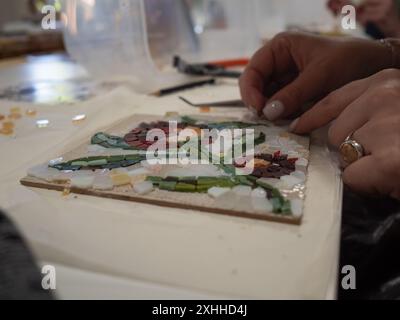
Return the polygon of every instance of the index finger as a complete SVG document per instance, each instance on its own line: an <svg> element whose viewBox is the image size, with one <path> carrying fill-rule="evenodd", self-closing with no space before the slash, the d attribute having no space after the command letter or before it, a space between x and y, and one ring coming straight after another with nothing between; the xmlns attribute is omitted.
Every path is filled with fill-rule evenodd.
<svg viewBox="0 0 400 320"><path fill-rule="evenodd" d="M276 77L283 76L294 66L294 63L290 51L290 46L288 38L289 34L283 34L277 36L262 48L255 53L249 63L240 79L240 89L243 101L248 107L252 107L259 111L260 111L265 107L266 99L264 94L264 90L268 84Z"/></svg>
<svg viewBox="0 0 400 320"><path fill-rule="evenodd" d="M260 111L266 103L266 98L263 93L264 85L264 80L260 73L256 69L248 67L242 75L240 79L240 90L243 102L248 108L253 109Z"/></svg>
<svg viewBox="0 0 400 320"><path fill-rule="evenodd" d="M260 111L264 107L266 100L264 93L264 86L266 81L271 75L273 71L273 56L271 47L267 45L255 54L246 68L240 79L240 88L242 99L246 106Z"/></svg>

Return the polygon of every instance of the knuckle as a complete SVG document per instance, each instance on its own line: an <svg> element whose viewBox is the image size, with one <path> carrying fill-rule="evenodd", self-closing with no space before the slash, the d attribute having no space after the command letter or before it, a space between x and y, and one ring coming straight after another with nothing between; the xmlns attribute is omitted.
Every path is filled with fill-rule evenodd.
<svg viewBox="0 0 400 320"><path fill-rule="evenodd" d="M398 98L400 95L400 70L396 69L388 69L381 71L378 75L380 82L376 85L374 89L372 89L374 95L384 98Z"/></svg>
<svg viewBox="0 0 400 320"><path fill-rule="evenodd" d="M371 93L372 97L372 102L379 105L380 103L381 105L383 101L391 100L389 101L395 101L400 98L400 83L396 84L391 81L386 81L379 86L374 89Z"/></svg>
<svg viewBox="0 0 400 320"><path fill-rule="evenodd" d="M299 37L299 33L295 31L286 31L278 33L272 40L272 43L278 46L288 46L292 40L296 39Z"/></svg>
<svg viewBox="0 0 400 320"><path fill-rule="evenodd" d="M394 83L393 81L389 81L391 82L387 82L382 88L382 92L383 91L387 99L391 99L391 100L400 98L400 83Z"/></svg>
<svg viewBox="0 0 400 320"><path fill-rule="evenodd" d="M276 41L283 39L287 39L286 38L291 36L292 33L289 31L282 31L284 32L280 32L272 39Z"/></svg>
<svg viewBox="0 0 400 320"><path fill-rule="evenodd" d="M381 101L382 98L385 97L385 91L386 91L384 87L382 86L378 86L370 90L371 101L372 100L371 102L375 103Z"/></svg>
<svg viewBox="0 0 400 320"><path fill-rule="evenodd" d="M389 82L385 82L381 84L371 89L370 89L368 98L371 106L387 106L387 102L386 104L385 101L395 101L400 98L400 87L395 86Z"/></svg>
<svg viewBox="0 0 400 320"><path fill-rule="evenodd" d="M400 78L400 70L398 69L393 68L389 68L381 71L376 75L379 77L381 77L385 79L390 78Z"/></svg>

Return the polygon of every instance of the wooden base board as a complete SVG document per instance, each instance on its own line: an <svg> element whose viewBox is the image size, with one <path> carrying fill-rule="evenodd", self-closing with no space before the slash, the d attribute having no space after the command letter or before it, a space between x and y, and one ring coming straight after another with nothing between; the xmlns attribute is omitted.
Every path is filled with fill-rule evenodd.
<svg viewBox="0 0 400 320"><path fill-rule="evenodd" d="M224 215L261 220L297 225L300 225L302 219L293 217L274 214L261 214L223 209L219 208L207 207L196 205L185 204L178 202L169 201L150 196L137 196L130 194L126 194L110 191L100 191L89 189L90 190L75 188L70 188L71 193L93 196L112 199L142 203L172 208L176 208L188 210L195 210L203 212L209 212ZM20 180L20 182L23 186L59 191L64 191L66 187L65 185L46 182L32 177L26 177Z"/></svg>
<svg viewBox="0 0 400 320"><path fill-rule="evenodd" d="M115 191L99 191L91 189L87 190L75 188L69 189L73 193L127 201L138 202L166 207L195 210L199 211L246 218L270 221L297 225L301 224L302 217L298 218L276 214L260 214L243 210L237 211L219 207L214 205L213 200L209 199L207 195L172 192L157 190L145 196L138 195L131 191L125 192ZM101 131L122 136L140 123L162 120L162 117L151 115L139 114L141 115L134 115ZM26 186L51 190L63 191L68 186L61 184L51 183L38 179L30 177L25 177L20 181L22 185ZM86 152L88 141L84 141L81 145L61 156L66 160L70 160L81 157ZM213 119L211 120L222 121L240 120L239 119L231 118L199 116L197 114L196 118ZM309 148L309 138L294 136L295 139L308 150ZM249 205L249 211L252 205Z"/></svg>

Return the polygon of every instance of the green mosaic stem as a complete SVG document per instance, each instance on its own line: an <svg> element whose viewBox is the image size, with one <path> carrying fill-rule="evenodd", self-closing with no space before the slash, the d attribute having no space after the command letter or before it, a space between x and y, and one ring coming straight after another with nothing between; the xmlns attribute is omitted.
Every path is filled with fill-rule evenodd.
<svg viewBox="0 0 400 320"><path fill-rule="evenodd" d="M139 155L119 155L115 156L101 156L81 158L72 160L67 162L48 166L57 169L61 171L86 169L91 170L96 168L109 169L132 166L139 163L144 160L145 160L145 156Z"/></svg>
<svg viewBox="0 0 400 320"><path fill-rule="evenodd" d="M197 178L189 177L184 177L180 178L176 177L168 177L164 179L157 177L153 177L147 177L147 181L151 181L154 185L159 187L159 189L169 191L193 193L205 193L210 189L214 187L228 188L232 188L237 185L245 185L254 188L257 186L262 188L268 191L272 194L272 198L270 200L273 206L273 212L277 214L290 215L291 213L291 206L290 202L284 198L278 189L274 188L268 184L262 182L256 181L254 177L246 176L237 177L233 180L229 177L201 177Z"/></svg>

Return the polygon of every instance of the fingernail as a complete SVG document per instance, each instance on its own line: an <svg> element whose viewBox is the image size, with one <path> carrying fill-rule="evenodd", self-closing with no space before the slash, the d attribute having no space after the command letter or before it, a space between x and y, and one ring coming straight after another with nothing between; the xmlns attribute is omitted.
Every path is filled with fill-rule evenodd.
<svg viewBox="0 0 400 320"><path fill-rule="evenodd" d="M289 132L294 132L296 130L298 122L299 122L299 118L298 118L294 120L291 124L289 128Z"/></svg>
<svg viewBox="0 0 400 320"><path fill-rule="evenodd" d="M271 121L277 120L284 112L284 105L279 101L273 101L269 103L268 103L263 110L263 112L266 118Z"/></svg>

